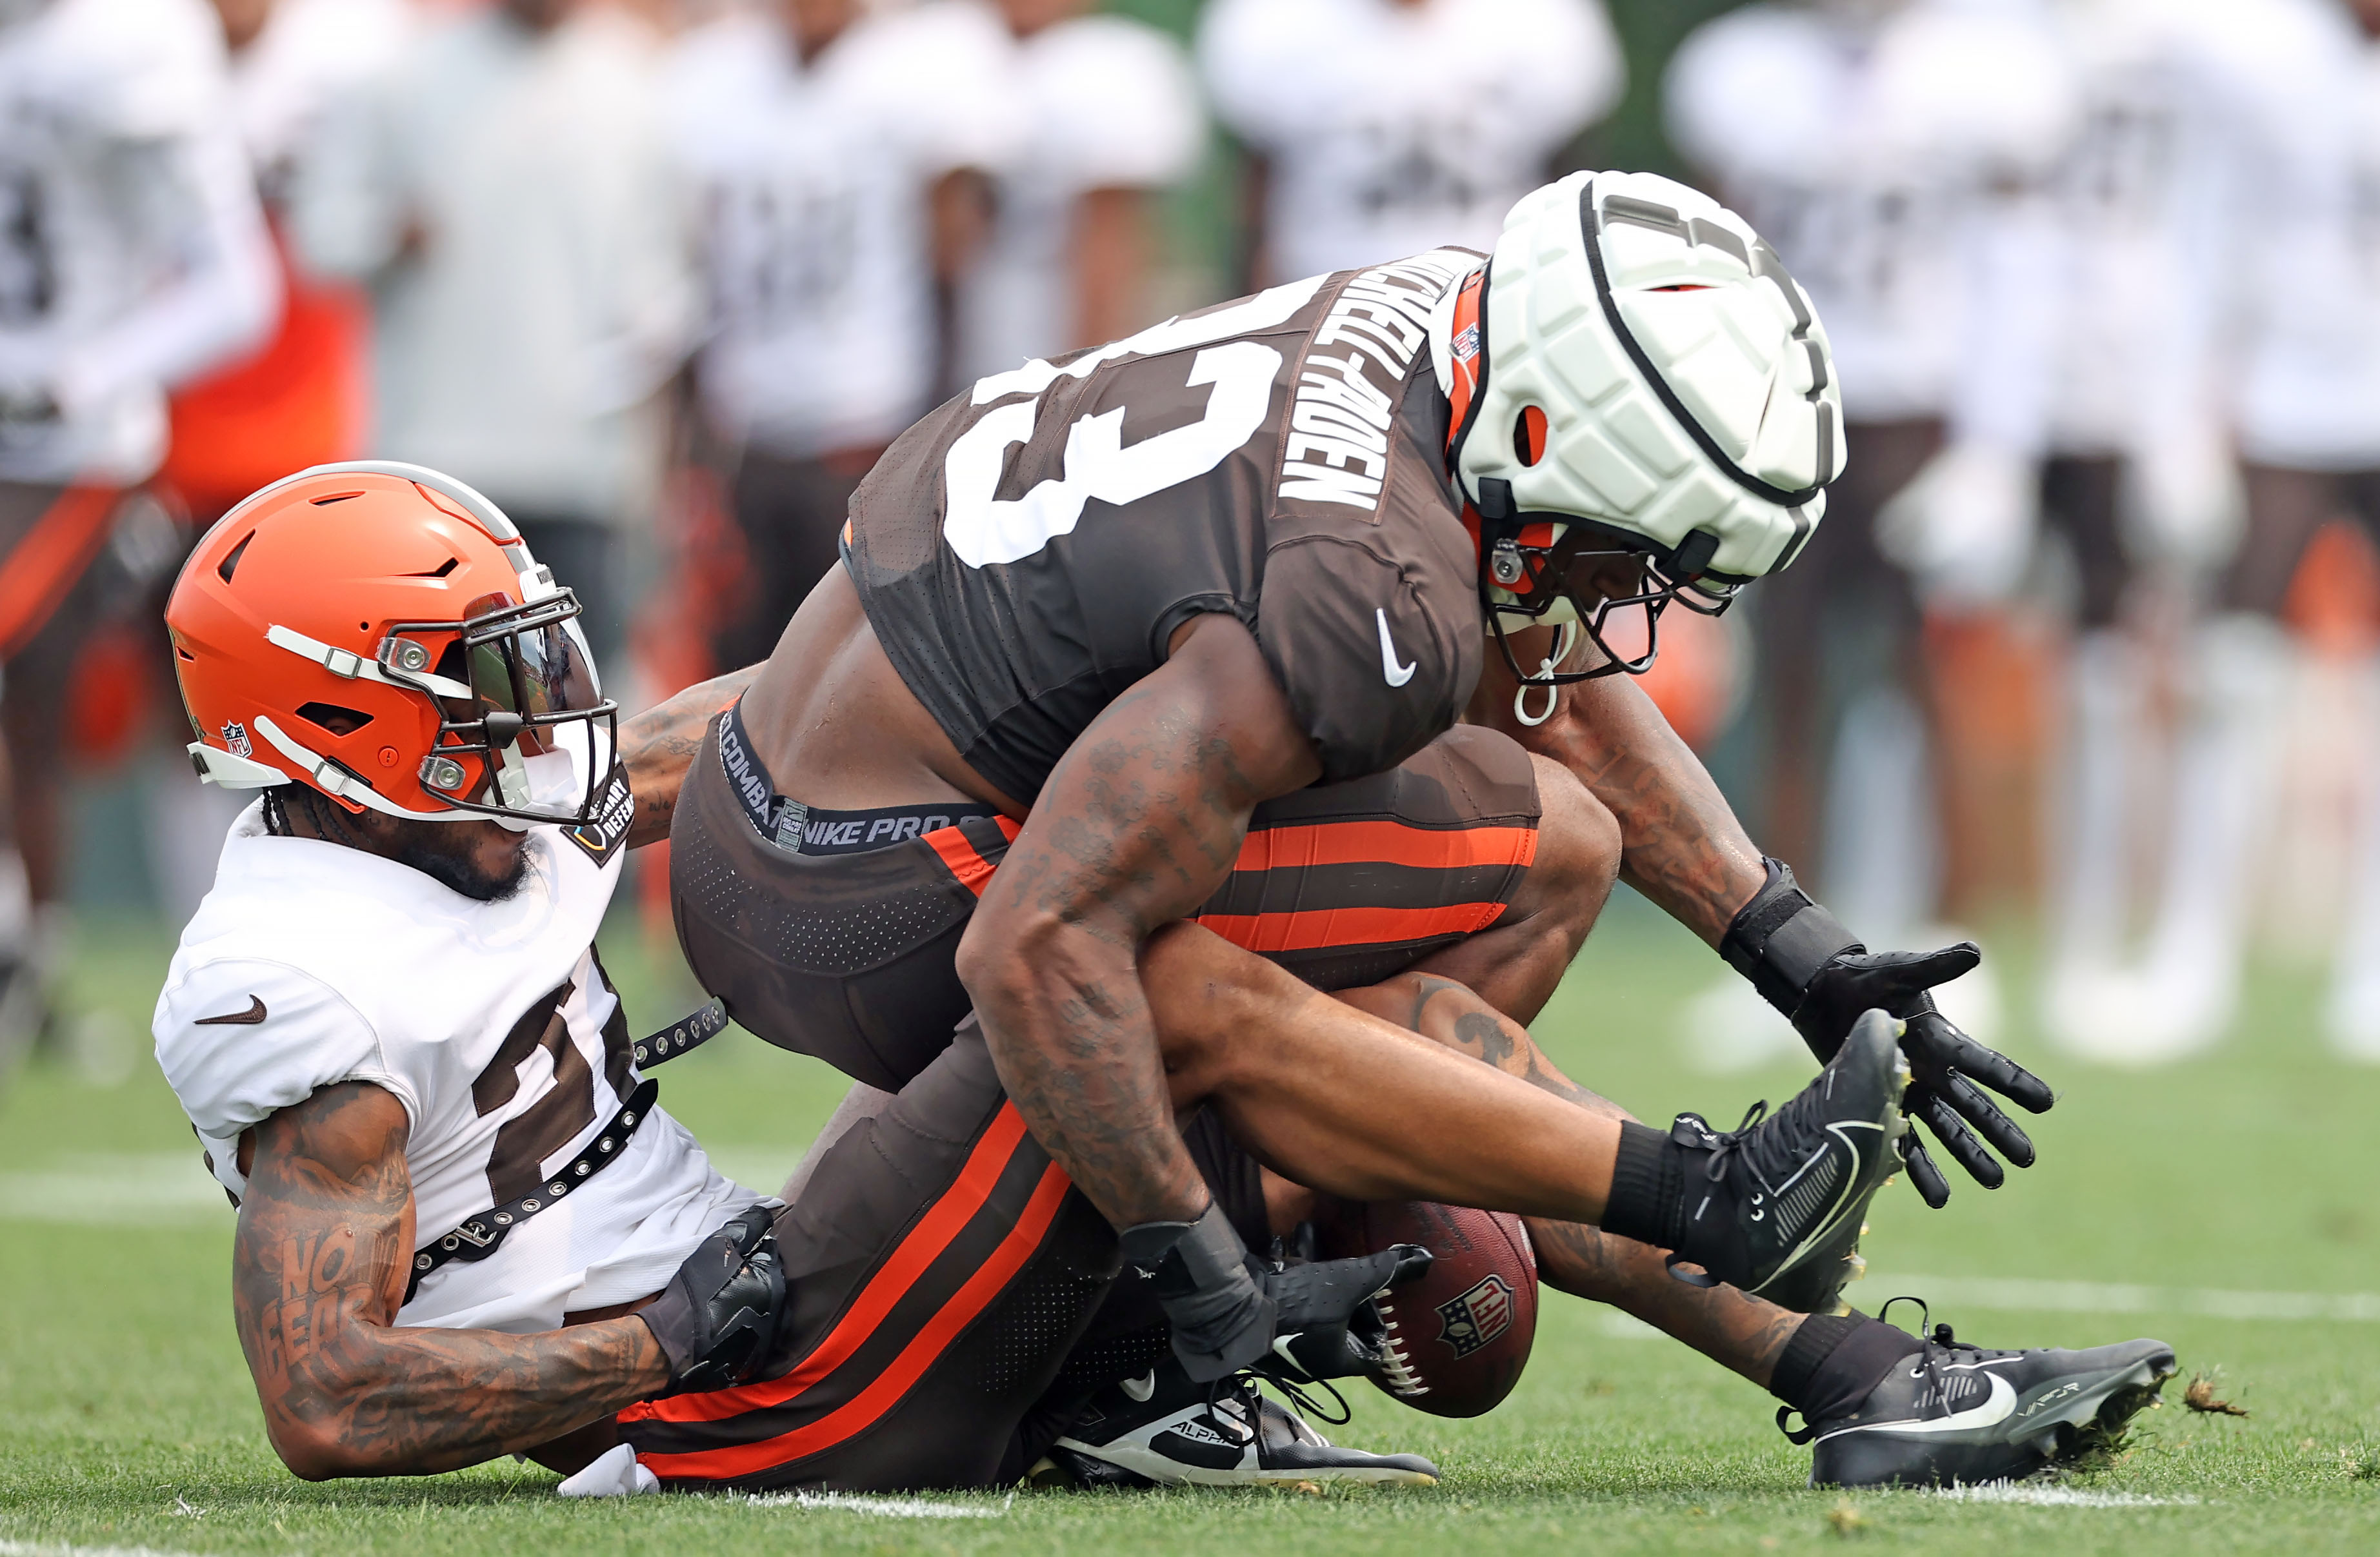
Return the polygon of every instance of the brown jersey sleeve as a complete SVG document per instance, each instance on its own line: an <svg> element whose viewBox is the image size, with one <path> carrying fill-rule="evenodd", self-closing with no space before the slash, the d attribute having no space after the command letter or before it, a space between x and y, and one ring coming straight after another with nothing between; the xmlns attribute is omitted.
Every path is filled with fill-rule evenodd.
<svg viewBox="0 0 2380 1557"><path fill-rule="evenodd" d="M1262 649L1322 759L1325 781L1340 781L1391 769L1446 730L1468 699L1482 669L1476 605L1464 595L1446 601L1427 572L1385 557L1359 538L1310 534L1277 545L1268 556L1257 632Z"/></svg>

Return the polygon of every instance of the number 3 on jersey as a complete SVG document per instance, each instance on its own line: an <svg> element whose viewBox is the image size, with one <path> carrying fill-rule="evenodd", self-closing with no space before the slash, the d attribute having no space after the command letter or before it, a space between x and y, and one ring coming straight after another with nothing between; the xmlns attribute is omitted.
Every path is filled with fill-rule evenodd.
<svg viewBox="0 0 2380 1557"><path fill-rule="evenodd" d="M971 568L1010 563L1038 552L1052 538L1074 531L1088 500L1126 505L1211 471L1255 435L1266 418L1282 355L1269 346L1244 340L1200 350L1191 361L1187 387L1214 386L1201 421L1123 446L1123 406L1083 416L1068 431L1062 477L1040 481L1017 501L994 498L1010 446L1031 439L1038 416L1038 399L1002 406L987 414L954 442L946 458L944 536L955 554Z"/></svg>

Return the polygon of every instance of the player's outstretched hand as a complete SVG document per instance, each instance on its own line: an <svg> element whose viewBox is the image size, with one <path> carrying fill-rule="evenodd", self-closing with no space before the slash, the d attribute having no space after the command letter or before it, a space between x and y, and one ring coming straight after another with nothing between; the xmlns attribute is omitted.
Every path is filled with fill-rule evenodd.
<svg viewBox="0 0 2380 1557"><path fill-rule="evenodd" d="M659 1297L638 1313L653 1332L671 1365L671 1394L714 1391L742 1382L768 1355L786 1300L787 1283L773 1228L774 1212L755 1205L703 1241L686 1260Z"/></svg>
<svg viewBox="0 0 2380 1557"><path fill-rule="evenodd" d="M2046 1112L2055 1099L2047 1085L2015 1063L1969 1038L1938 1011L1930 992L1978 967L1982 953L1972 941L1930 952L1872 953L1831 914L1800 890L1790 868L1774 859L1764 861L1766 882L1735 915L1720 943L1720 955L1790 1020L1822 1063L1831 1060L1862 1014L1878 1008L1907 1024L1900 1044L1912 1074L1901 1105L1907 1116L1926 1126L1961 1166L1987 1189L2005 1182L2005 1170L1984 1142L2019 1167L2032 1165L2035 1153L2028 1136L1981 1089L1989 1088L2033 1113ZM1949 1182L1912 1130L1902 1137L1902 1154L1914 1186L1928 1204L1938 1209L1949 1200Z"/></svg>
<svg viewBox="0 0 2380 1557"><path fill-rule="evenodd" d="M1398 1244L1368 1255L1294 1265L1266 1273L1260 1279L1278 1309L1270 1370L1297 1382L1375 1375L1385 1366L1385 1325L1372 1301L1382 1293L1419 1278L1431 1267L1435 1256L1420 1244Z"/></svg>
<svg viewBox="0 0 2380 1557"><path fill-rule="evenodd" d="M1900 1045L1912 1072L1901 1106L1912 1121L1925 1125L1958 1165L1986 1189L2004 1183L2006 1171L1992 1151L2021 1168L2034 1164L2035 1150L2026 1132L1981 1089L1988 1088L2032 1113L2046 1112L2055 1097L2046 1083L2008 1057L1972 1040L1939 1011L1929 991L1978 967L1982 954L1973 942L1963 942L1933 952L1839 953L1817 971L1791 1018L1797 1030L1821 1060L1830 1057L1860 1014L1879 1008L1907 1023ZM1949 1183L1913 1130L1902 1138L1902 1153L1912 1185L1930 1206L1939 1209L1949 1198Z"/></svg>

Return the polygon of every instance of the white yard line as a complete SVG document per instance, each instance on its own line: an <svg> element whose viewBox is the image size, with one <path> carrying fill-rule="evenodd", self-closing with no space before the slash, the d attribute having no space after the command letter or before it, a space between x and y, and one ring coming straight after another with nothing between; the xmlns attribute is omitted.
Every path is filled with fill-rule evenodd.
<svg viewBox="0 0 2380 1557"><path fill-rule="evenodd" d="M2177 1314L2253 1322L2380 1322L2380 1293L2324 1294L2173 1287L2141 1285L2008 1278L1872 1274L1848 1294L1871 1311L1887 1296L1905 1292L1944 1307L1954 1302L2004 1311L2101 1314Z"/></svg>
<svg viewBox="0 0 2380 1557"><path fill-rule="evenodd" d="M758 1508L787 1506L854 1513L882 1517L936 1519L993 1518L1003 1516L1009 1506L990 1507L941 1503L920 1498L886 1498L837 1493L797 1492L756 1496L747 1499L747 1506Z"/></svg>
<svg viewBox="0 0 2380 1557"><path fill-rule="evenodd" d="M31 1542L0 1539L0 1557L195 1557L190 1553L141 1547L97 1547L52 1542Z"/></svg>
<svg viewBox="0 0 2380 1557"><path fill-rule="evenodd" d="M2189 1496L2167 1498L2115 1491L2097 1491L2050 1485L2035 1485L2003 1481L1972 1486L1953 1486L1928 1494L1945 1501L2059 1507L2132 1508L2198 1505L2200 1499Z"/></svg>

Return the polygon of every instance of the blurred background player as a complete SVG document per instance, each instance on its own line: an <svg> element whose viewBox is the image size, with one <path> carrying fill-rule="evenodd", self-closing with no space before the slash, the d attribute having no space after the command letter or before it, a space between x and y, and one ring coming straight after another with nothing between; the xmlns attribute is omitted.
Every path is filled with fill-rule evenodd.
<svg viewBox="0 0 2380 1557"><path fill-rule="evenodd" d="M1215 0L1206 8L1198 41L1199 63L1218 116L1249 151L1245 248L1250 288L1452 245L1489 250L1512 203L1548 176L1553 154L1617 103L1625 82L1624 58L1600 0Z"/></svg>
<svg viewBox="0 0 2380 1557"><path fill-rule="evenodd" d="M714 663L738 667L765 658L799 600L833 562L849 495L884 448L953 381L953 296L986 224L986 173L1004 163L1015 142L1014 105L1004 84L1012 38L992 12L971 5L935 4L904 13L872 14L856 0L784 0L771 8L730 14L686 35L670 66L674 126L703 212L710 332L696 367L705 428L734 462L733 511L747 552L744 597L713 633Z"/></svg>
<svg viewBox="0 0 2380 1557"><path fill-rule="evenodd" d="M2050 943L2041 1016L2047 1033L2073 1054L2131 1063L2174 1057L2211 1043L2228 1018L2236 993L2250 850L2272 793L2266 717L2288 672L2288 646L2267 619L2229 615L2193 633L2190 618L2240 536L2241 506L2232 425L2240 385L2242 318L2258 247L2285 260L2280 280L2308 330L2329 330L2333 308L2275 234L2302 230L2308 214L2285 194L2297 122L2337 75L2339 11L2331 0L2077 0L2064 14L2086 111L2081 138L2060 179L2061 308L2051 450L2042 487L2045 525L2063 544L2073 601L2064 763L2051 804ZM2143 953L2131 949L2136 881L2160 881L2163 902ZM2196 733L2172 745L2155 711L2176 697L2195 706ZM2168 845L2161 871L2152 863L2143 817L2165 817ZM2286 568L2278 540L2251 548L2242 565Z"/></svg>
<svg viewBox="0 0 2380 1557"><path fill-rule="evenodd" d="M2033 0L1823 0L1737 8L1696 30L1670 64L1664 103L1671 140L1777 247L1827 319L1841 368L1850 470L1829 492L1828 523L1754 608L1763 840L1784 856L1816 862L1825 890L1884 939L1936 934L1958 818L1984 809L1971 792L1990 776L1960 726L1965 687L1937 687L1920 645L1921 597L1938 617L1964 616L2013 586L2031 549L2033 473L2043 434L2049 299L2042 256L2045 181L2070 132L2073 103L2048 17ZM1719 985L1688 1018L1709 1058L1751 1060L1791 1037L1733 982ZM1947 996L1969 1024L1988 1026L1991 995L1976 975Z"/></svg>
<svg viewBox="0 0 2380 1557"><path fill-rule="evenodd" d="M0 655L10 803L0 815L13 843L0 852L0 1065L15 1054L42 1014L40 978L65 871L60 797L67 676L97 606L89 569L120 522L172 542L170 524L137 492L157 471L167 440L165 390L249 349L271 330L278 304L273 258L227 104L223 30L201 0L12 0L0 7Z"/></svg>
<svg viewBox="0 0 2380 1557"><path fill-rule="evenodd" d="M365 453L451 471L497 501L585 608L585 631L599 663L617 674L629 608L631 545L650 518L665 445L666 405L659 394L691 344L698 305L684 193L671 158L660 96L660 36L621 6L568 0L503 0L431 29L367 90L350 93L326 120L318 151L300 164L293 220L302 256L321 271L370 284L374 315L374 421Z"/></svg>
<svg viewBox="0 0 2380 1557"><path fill-rule="evenodd" d="M2309 691L2300 641L2281 618L2312 542L2325 524L2349 516L2380 532L2380 3L2267 0L2248 9L2252 39L2222 39L2236 86L2238 114L2221 128L2233 155L2253 157L2249 178L2221 219L2249 241L2233 251L2225 326L2239 332L2225 387L2241 465L2247 527L2230 563L2211 579L2209 611L2179 667L2186 697L2156 912L2136 968L2109 984L2078 1030L2106 1057L2143 1061L2187 1054L2218 1039L2234 1019L2252 916L2281 837L2294 711ZM2362 779L2362 854L2347 875L2350 900L2327 1015L2333 1044L2353 1056L2380 1059L2380 828L2374 827L2380 754L2369 735L2374 710L2350 693L2341 712L2364 731L2353 747Z"/></svg>
<svg viewBox="0 0 2380 1557"><path fill-rule="evenodd" d="M242 497L293 471L355 456L362 447L368 419L369 302L350 283L321 278L292 262L285 206L298 159L312 148L330 103L386 66L407 35L413 13L401 0L216 0L229 62L230 108L264 204L284 298L278 326L261 346L182 386L169 400L170 441L162 477L187 513L186 538L193 540ZM212 883L223 839L241 804L228 792L190 781L177 732L153 751L142 785L152 875L167 918L186 921ZM171 569L160 569L149 615L161 609Z"/></svg>
<svg viewBox="0 0 2380 1557"><path fill-rule="evenodd" d="M1014 41L1013 82L1023 118L1021 143L998 172L985 247L963 284L958 382L1013 368L1025 361L1123 338L1148 323L1155 194L1186 177L1204 147L1205 122L1196 81L1181 46L1155 29L1123 17L1087 15L1090 0L999 0L998 10Z"/></svg>

